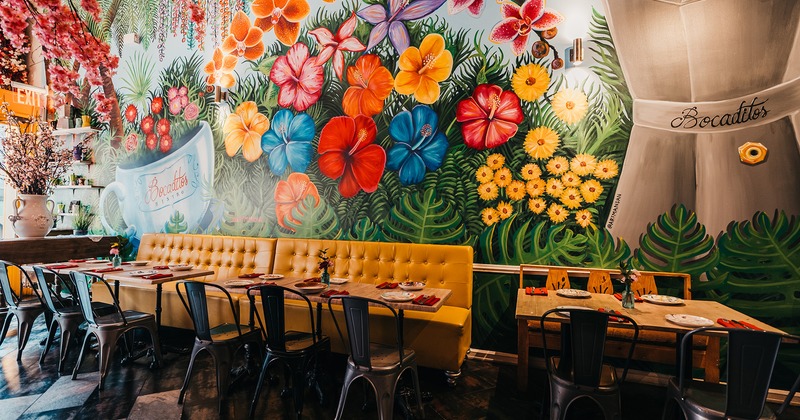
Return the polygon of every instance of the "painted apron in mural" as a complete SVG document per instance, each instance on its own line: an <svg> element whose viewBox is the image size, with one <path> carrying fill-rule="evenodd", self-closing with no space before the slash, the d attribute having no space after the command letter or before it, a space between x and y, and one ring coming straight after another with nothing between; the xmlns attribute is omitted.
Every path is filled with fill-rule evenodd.
<svg viewBox="0 0 800 420"><path fill-rule="evenodd" d="M634 124L620 179L606 225L615 235L635 243L648 224L675 204L683 204L697 213L699 220L713 236L723 231L730 222L748 220L759 210L771 214L777 209L792 214L800 214L800 135L800 36L798 30L800 19L800 2L792 0L752 1L748 0L656 1L604 0L609 24L626 79L634 100ZM760 143L767 148L766 160L756 164L743 163L738 149L749 142Z"/></svg>
<svg viewBox="0 0 800 420"><path fill-rule="evenodd" d="M185 144L179 149L159 160L139 167L117 167L116 180L106 187L100 198L100 210L101 220L106 230L114 231L108 221L108 211L107 200L112 192L119 202L124 222L135 230L135 237L141 237L142 233L163 231L167 222L178 212L184 217L185 231L193 231L199 226L209 206L208 194L204 194L204 188L211 186L214 169L214 149L212 132L207 122L202 121L198 132Z"/></svg>

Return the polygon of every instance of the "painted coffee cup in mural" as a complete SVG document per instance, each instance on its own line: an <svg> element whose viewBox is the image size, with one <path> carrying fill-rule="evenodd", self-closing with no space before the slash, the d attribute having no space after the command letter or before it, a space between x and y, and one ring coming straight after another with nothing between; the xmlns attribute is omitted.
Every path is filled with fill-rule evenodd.
<svg viewBox="0 0 800 420"><path fill-rule="evenodd" d="M145 233L162 231L167 221L178 211L183 215L189 232L198 226L209 205L209 201L202 187L211 185L215 165L214 156L213 135L207 122L203 121L187 135L191 137L183 146L161 159L139 166L134 163L118 166L116 170L116 180L105 188L100 198L100 210L101 220L106 230L115 231L110 225L107 202L111 193L117 198L125 224L134 229L136 238Z"/></svg>

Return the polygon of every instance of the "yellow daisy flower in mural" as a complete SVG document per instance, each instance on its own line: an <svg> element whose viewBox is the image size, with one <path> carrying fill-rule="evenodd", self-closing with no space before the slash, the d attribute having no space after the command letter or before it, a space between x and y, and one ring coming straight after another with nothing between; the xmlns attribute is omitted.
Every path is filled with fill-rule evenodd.
<svg viewBox="0 0 800 420"><path fill-rule="evenodd" d="M580 188L581 194L587 203L593 203L597 200L604 190L601 184L597 180L591 179L593 180L588 180L581 185Z"/></svg>
<svg viewBox="0 0 800 420"><path fill-rule="evenodd" d="M513 180L506 189L506 193L509 199L514 201L518 201L523 199L526 195L526 185L523 181Z"/></svg>
<svg viewBox="0 0 800 420"><path fill-rule="evenodd" d="M534 199L529 199L528 204L528 208L533 212L537 214L544 212L547 207L545 200L540 198L532 198Z"/></svg>
<svg viewBox="0 0 800 420"><path fill-rule="evenodd" d="M533 198L537 197L544 193L546 188L546 182L541 179L535 179L527 182L526 186L526 190L529 195Z"/></svg>
<svg viewBox="0 0 800 420"><path fill-rule="evenodd" d="M560 91L555 94L551 102L552 109L559 119L570 125L576 123L585 117L588 110L588 101L586 95L580 90L567 88Z"/></svg>
<svg viewBox="0 0 800 420"><path fill-rule="evenodd" d="M516 69L511 81L511 85L514 92L522 99L526 101L534 101L541 97L547 91L550 81L550 77L546 69L542 66L538 64L527 64Z"/></svg>
<svg viewBox="0 0 800 420"><path fill-rule="evenodd" d="M481 166L476 172L476 178L479 183L486 183L492 181L494 177L494 173L490 167L486 166Z"/></svg>
<svg viewBox="0 0 800 420"><path fill-rule="evenodd" d="M554 203L550 205L547 211L548 215L550 219L553 223L561 223L565 221L569 215L569 211L564 208L558 204Z"/></svg>
<svg viewBox="0 0 800 420"><path fill-rule="evenodd" d="M610 179L616 177L618 174L618 167L617 163L613 160L607 159L609 160L604 160L598 163L596 168L594 172L594 177L601 179Z"/></svg>
<svg viewBox="0 0 800 420"><path fill-rule="evenodd" d="M566 187L576 187L580 185L582 181L580 177L573 172L568 170L561 178L562 182Z"/></svg>
<svg viewBox="0 0 800 420"><path fill-rule="evenodd" d="M570 165L571 170L575 173L580 176L586 176L592 174L595 170L597 163L596 159L593 155L587 154L579 154L571 160Z"/></svg>
<svg viewBox="0 0 800 420"><path fill-rule="evenodd" d="M499 215L500 219L504 220L510 217L513 213L513 207L508 203L504 202L500 202L497 206L497 211Z"/></svg>
<svg viewBox="0 0 800 420"><path fill-rule="evenodd" d="M564 187L561 181L557 178L552 178L547 181L546 187L546 191L548 195L558 198L562 195L564 191Z"/></svg>
<svg viewBox="0 0 800 420"><path fill-rule="evenodd" d="M546 159L551 157L560 143L560 139L557 133L553 130L545 126L540 126L528 132L525 139L524 144L525 151L534 159Z"/></svg>
<svg viewBox="0 0 800 420"><path fill-rule="evenodd" d="M488 156L486 162L487 165L490 169L495 170L502 168L505 162L505 158L502 154L496 153Z"/></svg>
<svg viewBox="0 0 800 420"><path fill-rule="evenodd" d="M485 208L481 213L482 220L486 225L490 226L496 223L500 220L500 216L498 212L493 208Z"/></svg>
<svg viewBox="0 0 800 420"><path fill-rule="evenodd" d="M586 228L593 224L592 221L592 216L589 210L582 210L576 211L575 218L576 221L581 227Z"/></svg>
<svg viewBox="0 0 800 420"><path fill-rule="evenodd" d="M478 190L480 198L485 201L490 201L496 199L498 196L498 188L496 184L492 182L488 182L483 184L479 186Z"/></svg>
<svg viewBox="0 0 800 420"><path fill-rule="evenodd" d="M257 104L252 101L246 101L239 105L236 109L235 113L228 115L223 126L224 142L227 155L232 157L241 149L244 157L247 161L252 162L256 160L262 155L261 140L262 135L270 128L270 120L264 115L258 112Z"/></svg>
<svg viewBox="0 0 800 420"><path fill-rule="evenodd" d="M561 195L560 199L563 205L570 209L576 209L580 207L582 201L582 197L580 191L576 188L567 188Z"/></svg>
<svg viewBox="0 0 800 420"><path fill-rule="evenodd" d="M508 186L511 182L513 180L511 171L507 168L501 168L495 172L494 177L494 182L499 187L503 188Z"/></svg>
<svg viewBox="0 0 800 420"><path fill-rule="evenodd" d="M523 166L521 170L521 175L524 180L532 180L540 178L542 174L542 172L538 165L530 163Z"/></svg>
<svg viewBox="0 0 800 420"><path fill-rule="evenodd" d="M546 168L548 172L554 175L561 175L569 170L569 161L564 157L559 156L553 158L546 164Z"/></svg>

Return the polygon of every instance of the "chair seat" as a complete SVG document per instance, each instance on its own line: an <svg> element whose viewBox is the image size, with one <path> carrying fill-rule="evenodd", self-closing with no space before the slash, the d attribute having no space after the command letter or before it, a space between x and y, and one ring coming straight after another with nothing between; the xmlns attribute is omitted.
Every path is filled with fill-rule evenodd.
<svg viewBox="0 0 800 420"><path fill-rule="evenodd" d="M598 388L607 388L616 387L617 376L615 368L609 364L603 364L601 370ZM574 381L573 372L563 373L559 372L557 368L555 368L554 376L563 381L569 382L569 385L575 386ZM559 357L551 357L551 362L553 366L558 366L560 359Z"/></svg>
<svg viewBox="0 0 800 420"><path fill-rule="evenodd" d="M691 381L685 385L684 404L693 411L700 414L705 418L713 418L726 419L725 413L726 403L726 385L701 381ZM775 413L765 404L759 419L776 419ZM670 391L675 395L679 395L678 384L676 378L671 378L670 383Z"/></svg>
<svg viewBox="0 0 800 420"><path fill-rule="evenodd" d="M220 342L232 340L239 338L239 334L235 324L225 323L212 328L211 328L210 332L213 342ZM247 325L238 325L241 330L242 336L255 333L260 333L260 329L255 327L251 327Z"/></svg>
<svg viewBox="0 0 800 420"><path fill-rule="evenodd" d="M115 313L98 317L96 319L99 328L110 328L117 327L125 323L119 313ZM152 314L128 310L129 311L122 311L128 324L147 321L149 319L154 319L154 315Z"/></svg>
<svg viewBox="0 0 800 420"><path fill-rule="evenodd" d="M401 364L397 346L388 346L380 344L372 343L370 345L370 359L372 367L372 371L387 371L396 369ZM403 348L403 359L402 364L407 365L415 360L416 355L413 349ZM356 367L351 357L347 360L351 366Z"/></svg>
<svg viewBox="0 0 800 420"><path fill-rule="evenodd" d="M18 302L17 308L22 310L26 310L45 309L41 302L37 299L28 299Z"/></svg>

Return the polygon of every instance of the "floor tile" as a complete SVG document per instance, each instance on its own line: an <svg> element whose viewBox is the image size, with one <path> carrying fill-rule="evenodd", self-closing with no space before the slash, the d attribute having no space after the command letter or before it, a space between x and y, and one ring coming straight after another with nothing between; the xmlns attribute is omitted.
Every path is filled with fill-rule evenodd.
<svg viewBox="0 0 800 420"><path fill-rule="evenodd" d="M80 375L77 380L72 380L70 376L65 376L56 381L28 410L25 414L42 412L60 409L82 406L97 387L99 383L99 373L91 373Z"/></svg>
<svg viewBox="0 0 800 420"><path fill-rule="evenodd" d="M140 395L137 399L127 418L130 420L146 420L157 419L162 420L181 419L182 406L177 403L179 394L178 390L164 392L145 395Z"/></svg>
<svg viewBox="0 0 800 420"><path fill-rule="evenodd" d="M42 394L37 394L33 395L29 395L20 397L4 399L0 400L0 413L2 413L1 417L9 419L13 419L21 416Z"/></svg>

